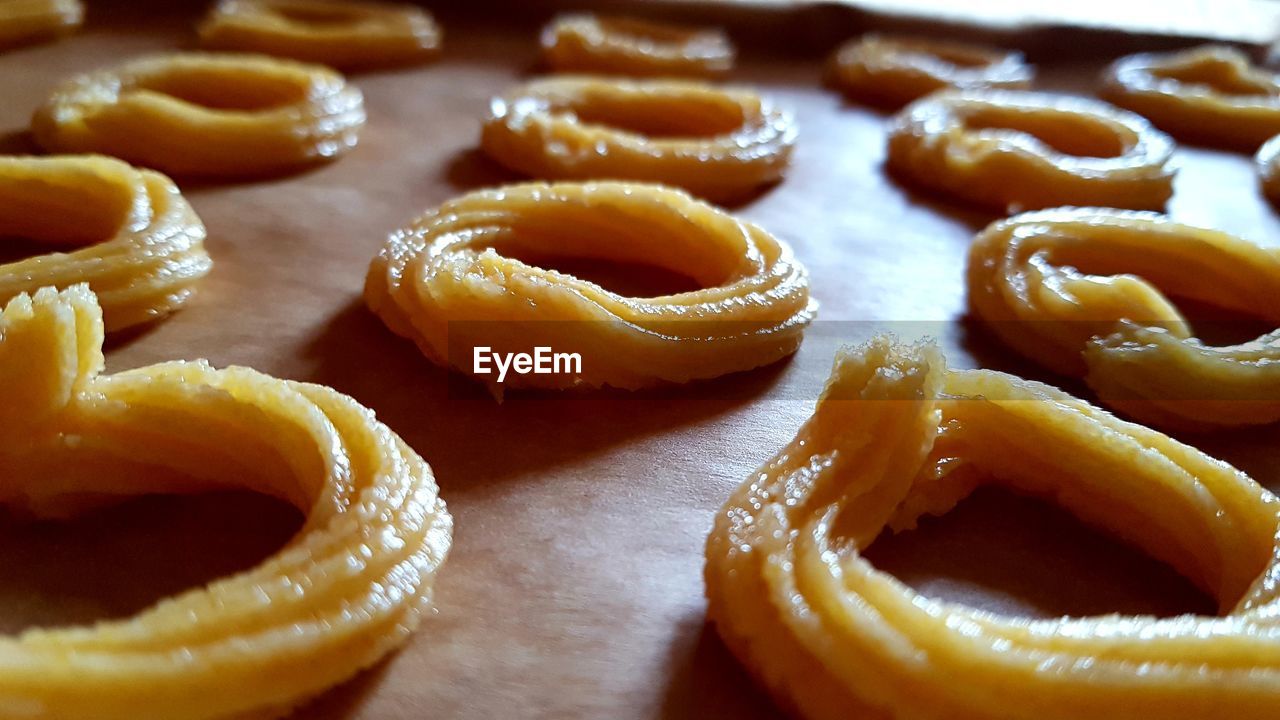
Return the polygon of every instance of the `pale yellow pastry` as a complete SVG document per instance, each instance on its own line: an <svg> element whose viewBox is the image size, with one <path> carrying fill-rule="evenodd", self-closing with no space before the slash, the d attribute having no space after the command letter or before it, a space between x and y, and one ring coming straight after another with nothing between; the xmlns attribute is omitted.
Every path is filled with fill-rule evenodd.
<svg viewBox="0 0 1280 720"><path fill-rule="evenodd" d="M205 48L261 53L321 64L340 69L359 69L412 64L435 58L440 52L441 31L428 12L414 4L350 0L220 0L199 27L200 42Z"/></svg>
<svg viewBox="0 0 1280 720"><path fill-rule="evenodd" d="M291 171L338 157L354 147L365 120L362 94L337 73L321 66L257 55L195 52L148 57L75 77L59 86L33 116L32 129L38 143L50 152L98 152L176 175L221 176L253 176Z"/></svg>
<svg viewBox="0 0 1280 720"><path fill-rule="evenodd" d="M55 252L0 265L0 305L21 293L31 293L46 285L62 288L86 282L99 297L108 330L116 330L162 317L184 305L213 264L204 247L205 226L170 179L154 171L136 169L121 161L98 155L41 157L0 156L0 236L31 239Z"/></svg>
<svg viewBox="0 0 1280 720"><path fill-rule="evenodd" d="M905 36L870 34L841 45L829 62L829 77L832 84L853 98L871 103L898 107L936 91L944 89L976 89L993 88L1022 89L1028 87L1034 75L1032 68L1025 63L1020 53L995 48L952 41Z"/></svg>
<svg viewBox="0 0 1280 720"><path fill-rule="evenodd" d="M150 493L192 493L231 488L249 489L290 502L307 516L304 525L286 546L257 566L169 598L131 617L88 626L29 630L0 639L0 716L13 719L200 720L280 717L298 704L366 668L403 643L430 605L434 577L451 544L451 522L427 464L367 409L328 387L275 379L246 368L213 369L203 362L171 362L103 376L101 313L85 285L58 292L48 288L12 299L0 317L0 503L42 516L61 516L90 505Z"/></svg>
<svg viewBox="0 0 1280 720"><path fill-rule="evenodd" d="M556 72L591 73L640 77L716 77L728 72L733 67L735 50L727 36L719 30L696 28L624 17L607 17L588 14L573 14L558 17L543 30L541 40L545 62Z"/></svg>
<svg viewBox="0 0 1280 720"><path fill-rule="evenodd" d="M949 370L935 346L901 346L881 336L862 348L842 350L813 416L790 443L740 486L717 515L707 546L706 576L710 618L729 647L789 714L810 720L869 718L900 720L1207 720L1268 720L1280 704L1280 600L1277 589L1280 576L1280 500L1240 471L1146 427L1130 424L1052 387L987 370ZM870 563L861 553L882 533L912 527L920 516L943 514L980 485L997 485L1055 503L1091 525L1104 529L1168 564L1218 601L1221 615L1063 617L1043 620L1011 617L923 595Z"/></svg>
<svg viewBox="0 0 1280 720"><path fill-rule="evenodd" d="M1140 116L1096 100L1032 92L1000 90L943 91L923 98L904 109L892 122L888 144L887 168L893 173L917 185L998 210L1043 208L1061 205L1095 205L1141 209L1161 209L1171 195L1174 170L1170 164L1174 143Z"/></svg>
<svg viewBox="0 0 1280 720"><path fill-rule="evenodd" d="M696 82L615 80L593 77L555 77L534 81L492 101L490 113L483 126L481 144L486 153L510 169L535 178L553 180L621 179L674 185L716 202L741 199L783 177L797 136L793 116L751 91L718 88Z"/></svg>
<svg viewBox="0 0 1280 720"><path fill-rule="evenodd" d="M431 360L482 380L498 393L504 387L566 388L611 386L630 389L716 377L769 364L795 352L814 313L806 273L788 246L762 229L671 188L619 182L516 185L470 193L443 204L392 235L369 269L364 299L395 333L411 338ZM703 289L658 297L627 297L570 274L540 268L503 253L651 264L691 277ZM578 354L580 362L549 373L510 374L504 379L476 372L476 348L484 348L489 355L531 354L540 346L553 353Z"/></svg>
<svg viewBox="0 0 1280 720"><path fill-rule="evenodd" d="M1151 424L1187 428L1262 424L1280 420L1280 330L1238 345L1218 347L1203 344L1170 298L1188 299L1280 327L1280 253L1225 233L1178 224L1161 215L1108 209L1066 208L1020 215L991 224L973 240L968 261L968 299L976 315L1014 350L1059 373L1084 377L1104 403Z"/></svg>
<svg viewBox="0 0 1280 720"><path fill-rule="evenodd" d="M1179 137L1202 143L1252 151L1268 139L1280 133L1280 78L1266 69L1254 66L1246 55L1233 47L1211 45L1170 53L1144 53L1121 58L1104 72L1101 95L1110 101L1147 117L1157 126Z"/></svg>

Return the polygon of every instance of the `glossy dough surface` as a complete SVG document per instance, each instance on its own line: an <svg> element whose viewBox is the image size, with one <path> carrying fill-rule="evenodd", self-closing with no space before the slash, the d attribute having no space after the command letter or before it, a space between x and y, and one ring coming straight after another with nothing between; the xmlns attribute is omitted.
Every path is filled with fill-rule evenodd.
<svg viewBox="0 0 1280 720"><path fill-rule="evenodd" d="M1280 134L1262 145L1255 157L1255 166L1258 176L1260 187L1267 198L1274 204L1280 205Z"/></svg>
<svg viewBox="0 0 1280 720"><path fill-rule="evenodd" d="M876 104L898 107L943 88L968 89L995 88L1019 89L1028 87L1034 74L1019 53L984 46L914 37L871 34L851 41L840 47L832 57L828 73L831 83L852 97Z"/></svg>
<svg viewBox="0 0 1280 720"><path fill-rule="evenodd" d="M176 175L251 176L294 170L341 155L354 147L365 120L362 94L337 73L321 66L257 55L210 53L186 53L140 58L111 69L76 76L56 89L34 116L31 127L38 143L52 152L99 152Z"/></svg>
<svg viewBox="0 0 1280 720"><path fill-rule="evenodd" d="M624 81L569 76L534 81L492 101L482 135L482 149L508 168L536 178L552 180L622 179L675 185L714 202L739 199L783 177L797 135L792 116L751 91L726 89L685 81Z"/></svg>
<svg viewBox="0 0 1280 720"><path fill-rule="evenodd" d="M1095 100L1023 91L975 90L942 92L923 98L904 109L892 122L888 144L887 166L893 173L916 184L998 210L1043 208L1061 205L1094 205L1140 209L1160 209L1172 194L1172 140L1141 117Z"/></svg>
<svg viewBox="0 0 1280 720"><path fill-rule="evenodd" d="M719 514L706 548L709 614L729 646L786 709L811 720L847 718L990 720L1271 719L1280 700L1280 637L1276 625L1280 501L1245 474L1148 428L1125 422L1049 386L986 370L950 371L934 346L904 347L880 337L859 350L842 350L815 412L794 440L737 490ZM911 527L921 515L943 514L981 484L996 484L1050 501L1171 565L1217 599L1224 615L1159 618L1117 615L1039 620L1013 618L923 596L860 556L881 532Z"/></svg>
<svg viewBox="0 0 1280 720"><path fill-rule="evenodd" d="M307 698L354 675L403 642L429 606L434 575L451 543L451 523L428 466L370 411L327 387L274 379L246 368L213 369L203 362L174 362L103 376L101 315L91 293L81 285L58 294L48 289L14 298L0 316L0 397L0 502L41 516L69 514L89 504L148 493L190 493L230 488L249 489L286 500L307 515L301 531L281 550L257 567L167 599L132 617L84 627L36 629L0 639L0 715L9 718L93 718L97 720L251 718L280 716Z"/></svg>
<svg viewBox="0 0 1280 720"><path fill-rule="evenodd" d="M728 72L733 67L735 52L733 46L725 34L717 30L694 28L620 17L603 17L587 14L559 16L543 30L541 40L545 62L554 71L644 77L715 77Z"/></svg>
<svg viewBox="0 0 1280 720"><path fill-rule="evenodd" d="M517 185L467 194L425 214L393 235L369 268L365 291L366 302L396 333L413 339L431 360L471 374L474 347L485 346L501 352L531 352L537 345L582 355L581 373L507 376L505 386L554 388L611 386L630 389L713 377L770 364L794 352L815 312L805 270L793 257L789 247L761 229L671 188L614 182ZM588 281L504 256L503 252L519 255L652 264L688 276L705 289L658 297L625 297ZM493 383L493 375L477 378Z"/></svg>
<svg viewBox="0 0 1280 720"><path fill-rule="evenodd" d="M63 288L86 282L100 298L108 331L120 329L159 318L181 307L194 292L197 282L209 272L212 262L203 245L207 229L170 179L153 171L136 169L115 159L98 156L66 156L40 157L0 156L0 238L25 238L60 251L0 265L0 305L21 293L32 293L45 285Z"/></svg>
<svg viewBox="0 0 1280 720"><path fill-rule="evenodd" d="M0 50L40 40L57 37L71 32L80 27L84 16L84 4L79 0L0 0Z"/></svg>
<svg viewBox="0 0 1280 720"><path fill-rule="evenodd" d="M1141 114L1166 131L1193 141L1252 151L1268 139L1280 133L1280 78L1265 69L1253 66L1246 55L1232 47L1211 45L1172 53L1146 53L1129 56L1116 61L1104 74L1101 95L1112 102Z"/></svg>
<svg viewBox="0 0 1280 720"><path fill-rule="evenodd" d="M1280 326L1280 253L1221 232L1177 224L1160 215L1103 209L1059 209L1017 216L994 223L977 236L970 250L967 283L971 308L1014 350L1059 373L1084 377L1104 402L1150 424L1192 428L1270 423L1280 419L1280 330L1238 345L1214 347L1193 337L1191 326L1168 298L1178 297Z"/></svg>
<svg viewBox="0 0 1280 720"><path fill-rule="evenodd" d="M405 65L434 58L440 52L441 30L426 11L416 5L348 0L221 0L199 27L200 43L207 48L261 53L346 69Z"/></svg>

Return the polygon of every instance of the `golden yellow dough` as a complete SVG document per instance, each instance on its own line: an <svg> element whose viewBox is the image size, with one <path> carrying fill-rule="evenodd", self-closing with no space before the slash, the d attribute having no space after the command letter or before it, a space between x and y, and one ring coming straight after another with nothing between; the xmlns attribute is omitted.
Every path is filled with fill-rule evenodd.
<svg viewBox="0 0 1280 720"><path fill-rule="evenodd" d="M1095 100L1024 91L974 90L939 92L907 106L892 122L888 144L887 166L891 172L915 184L1000 211L1070 205L1094 205L1140 209L1161 209L1172 193L1173 168L1168 164L1174 147L1172 140L1139 116Z"/></svg>
<svg viewBox="0 0 1280 720"><path fill-rule="evenodd" d="M120 161L99 156L63 156L41 157L0 156L0 238L26 238L62 251L0 265L0 305L21 293L31 293L44 286L66 287L85 282L93 289L102 305L108 330L116 330L159 318L183 306L194 293L197 282L209 272L212 262L204 247L205 226L170 179L153 171L136 169Z"/></svg>
<svg viewBox="0 0 1280 720"><path fill-rule="evenodd" d="M1020 215L994 223L977 236L970 250L967 283L971 308L1001 339L1022 354L1059 373L1084 377L1104 402L1148 423L1186 428L1262 424L1280 420L1280 330L1235 346L1213 347L1198 340L1168 296L1192 300L1280 327L1280 253L1224 233L1177 224L1162 215L1105 209L1067 208Z"/></svg>
<svg viewBox="0 0 1280 720"><path fill-rule="evenodd" d="M828 64L830 82L851 97L874 104L898 107L941 89L971 89L994 88L1021 89L1029 86L1034 74L1032 68L1025 63L1020 53L978 45L917 37L870 34L841 45Z"/></svg>
<svg viewBox="0 0 1280 720"><path fill-rule="evenodd" d="M57 37L73 32L82 25L84 14L84 4L79 0L0 0L0 50L33 42Z"/></svg>
<svg viewBox="0 0 1280 720"><path fill-rule="evenodd" d="M715 77L725 74L734 66L735 49L727 36L721 31L646 21L627 17L606 17L588 14L574 14L558 17L544 29L541 38L544 60L549 67L557 72L592 73L638 77Z"/></svg>
<svg viewBox="0 0 1280 720"><path fill-rule="evenodd" d="M51 152L99 152L176 175L225 176L255 176L290 171L340 156L354 147L365 120L362 94L337 73L321 66L257 55L194 52L141 58L113 68L77 76L60 85L34 115L31 127L38 143Z"/></svg>
<svg viewBox="0 0 1280 720"><path fill-rule="evenodd" d="M0 639L0 716L9 720L89 718L96 720L198 720L278 717L308 698L354 675L403 643L430 605L434 577L451 544L451 523L427 464L365 408L327 387L275 379L246 368L213 369L203 362L171 362L103 376L101 314L88 288L79 286L57 293L48 288L10 300L0 320L0 503L42 516L62 516L90 505L148 493L192 493L229 488L249 489L285 500L307 515L303 527L285 547L258 566L163 601L129 618L80 627L34 629Z"/></svg>
<svg viewBox="0 0 1280 720"><path fill-rule="evenodd" d="M793 117L751 91L723 89L695 82L675 81L632 81L566 76L534 81L494 100L482 132L482 148L493 158L514 171L544 180L624 179L673 185L715 202L739 200L783 177L797 135Z"/></svg>
<svg viewBox="0 0 1280 720"><path fill-rule="evenodd" d="M431 361L471 374L476 346L503 353L530 352L540 346L581 355L581 373L508 375L504 386L554 388L610 386L629 389L708 378L770 364L795 352L816 309L809 297L807 274L786 245L760 228L670 188L615 182L516 185L470 193L435 208L394 234L371 264L364 289L367 303L396 333L414 340ZM659 297L626 297L582 279L522 262L503 254L653 264L693 279L704 289ZM500 395L495 376L476 375Z"/></svg>
<svg viewBox="0 0 1280 720"><path fill-rule="evenodd" d="M1261 67L1255 67L1244 53L1232 47L1210 45L1171 53L1143 53L1122 58L1109 67L1103 75L1101 95L1110 101L1147 117L1157 126L1179 137L1207 144L1252 151L1268 139L1280 133L1280 78Z"/></svg>
<svg viewBox="0 0 1280 720"><path fill-rule="evenodd" d="M1258 176L1260 186L1264 194L1272 203L1280 205L1280 134L1262 145L1255 157L1255 166Z"/></svg>
<svg viewBox="0 0 1280 720"><path fill-rule="evenodd" d="M348 0L220 0L199 28L200 43L206 48L260 53L322 64L339 69L353 69L405 65L432 59L440 53L441 32L429 13L413 4Z"/></svg>
<svg viewBox="0 0 1280 720"><path fill-rule="evenodd" d="M1280 704L1279 500L1245 474L1157 432L1122 420L1049 386L986 370L949 370L935 346L901 346L881 336L860 349L842 349L814 414L792 441L737 489L718 515L707 545L706 578L710 617L727 644L785 709L807 720L863 719L904 720L1269 720ZM882 532L910 528L920 516L943 514L981 484L995 484L1050 501L1170 565L1219 601L1222 615L1168 617L1114 615L1036 620L1011 617L922 596L860 555Z"/></svg>

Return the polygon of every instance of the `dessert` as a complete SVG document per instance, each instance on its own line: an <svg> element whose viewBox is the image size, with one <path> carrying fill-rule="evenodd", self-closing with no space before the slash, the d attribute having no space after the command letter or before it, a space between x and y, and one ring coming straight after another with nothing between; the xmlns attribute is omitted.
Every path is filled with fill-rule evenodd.
<svg viewBox="0 0 1280 720"><path fill-rule="evenodd" d="M277 717L331 686L347 680L403 643L430 605L435 574L450 548L452 525L427 464L365 407L327 387L272 378L247 368L214 369L203 362L170 362L104 376L101 315L91 292L82 284L57 293L51 288L13 298L0 316L0 451L0 503L40 516L63 516L96 504L148 493L191 493L230 488L251 489L291 503L307 516L301 530L283 549L253 568L169 598L129 618L82 627L34 629L0 639L0 691L7 716L109 720Z"/></svg>

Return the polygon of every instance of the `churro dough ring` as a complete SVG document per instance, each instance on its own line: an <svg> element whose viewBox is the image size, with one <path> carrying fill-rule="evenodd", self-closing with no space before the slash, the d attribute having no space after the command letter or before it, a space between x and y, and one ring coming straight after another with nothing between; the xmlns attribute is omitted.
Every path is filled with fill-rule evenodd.
<svg viewBox="0 0 1280 720"><path fill-rule="evenodd" d="M987 370L949 370L936 347L898 347L882 336L860 350L842 350L815 413L793 441L739 488L719 514L707 546L709 613L727 643L783 706L803 718L949 718L1017 720L1270 719L1280 701L1280 637L1277 633L1280 501L1240 471L1146 427L1126 422L1052 387ZM943 514L978 486L992 482L1048 500L1169 564L1219 601L1223 616L1107 616L1030 620L1005 616L923 596L859 555L882 531L911 527L919 516Z"/></svg>
<svg viewBox="0 0 1280 720"><path fill-rule="evenodd" d="M1252 151L1268 139L1280 133L1280 77L1253 65L1245 54L1231 47L1210 45L1172 53L1144 53L1121 58L1104 73L1101 95L1112 102L1147 117L1157 126L1179 137L1203 143Z"/></svg>
<svg viewBox="0 0 1280 720"><path fill-rule="evenodd" d="M1268 423L1280 420L1280 330L1236 346L1209 347L1193 336L1191 327L1164 293L1280 325L1280 253L1221 232L1182 225L1156 214L1085 208L1067 208L1020 215L994 223L977 236L970 250L967 282L971 308L1006 343L1025 356L1058 373L1084 377L1103 402L1151 424L1194 429Z"/></svg>
<svg viewBox="0 0 1280 720"><path fill-rule="evenodd" d="M432 59L439 54L442 34L430 14L416 5L384 2L359 2L352 0L221 0L198 29L201 43L206 48L259 53L321 64L340 69L353 69L405 65Z"/></svg>
<svg viewBox="0 0 1280 720"><path fill-rule="evenodd" d="M851 97L875 104L898 107L943 88L966 89L1000 88L1021 89L1028 87L1034 75L1032 68L1025 63L1021 53L972 44L913 37L870 34L843 44L832 57L828 73L831 83Z"/></svg>
<svg viewBox="0 0 1280 720"><path fill-rule="evenodd" d="M75 77L58 87L33 117L32 130L39 144L53 152L100 152L176 175L251 176L285 172L337 157L353 148L365 119L362 94L336 72L320 66L257 55L210 53L186 53L142 58L116 67Z"/></svg>
<svg viewBox="0 0 1280 720"><path fill-rule="evenodd" d="M0 50L41 40L54 38L71 33L82 25L84 14L84 4L79 0L0 0Z"/></svg>
<svg viewBox="0 0 1280 720"><path fill-rule="evenodd" d="M639 77L716 77L724 74L733 68L735 49L722 31L651 22L626 17L603 17L587 14L574 14L558 17L543 30L541 40L545 62L556 72L590 73Z"/></svg>
<svg viewBox="0 0 1280 720"><path fill-rule="evenodd" d="M1262 145L1255 157L1255 164L1260 186L1264 194L1273 204L1280 205L1280 134Z"/></svg>
<svg viewBox="0 0 1280 720"><path fill-rule="evenodd" d="M714 201L736 200L782 178L797 135L793 117L751 91L722 89L686 81L617 81L586 77L557 77L532 82L493 102L482 132L482 148L492 157L512 170L540 179L559 180L620 179L673 185Z"/></svg>
<svg viewBox="0 0 1280 720"><path fill-rule="evenodd" d="M212 262L204 247L205 226L170 179L153 171L137 169L115 159L98 156L0 157L0 237L23 237L66 250L0 265L0 305L21 293L32 293L44 286L66 287L85 282L97 293L110 331L150 321L174 311L189 301L197 282L209 272Z"/></svg>
<svg viewBox="0 0 1280 720"><path fill-rule="evenodd" d="M608 386L631 389L714 377L770 364L795 352L816 308L809 298L807 274L786 245L759 228L671 188L615 182L516 185L466 194L431 211L393 235L369 268L365 290L366 303L396 333L414 340L431 361L472 375L474 347L490 347L496 352L530 352L538 346L581 355L580 372L507 376L505 387L567 388ZM658 264L696 280L704 289L658 297L626 297L569 274L546 270L500 254L505 249L530 254ZM494 375L473 375L500 392Z"/></svg>
<svg viewBox="0 0 1280 720"><path fill-rule="evenodd" d="M101 502L148 493L192 493L240 486L288 501L308 516L302 528L283 549L256 567L165 600L132 617L86 627L35 629L0 639L0 696L7 717L198 720L281 716L301 702L369 666L405 640L429 605L434 576L451 543L451 523L427 464L363 406L327 387L272 378L246 368L214 369L202 362L171 362L103 376L101 313L87 287L77 286L57 294L49 288L13 299L0 316L0 441L0 502L40 516L61 516Z"/></svg>
<svg viewBox="0 0 1280 720"><path fill-rule="evenodd" d="M1172 140L1139 116L1095 100L1029 92L996 90L944 91L915 102L900 113L893 122L888 143L887 168L921 186L999 210L1040 208L1062 205L1093 205L1142 209L1161 209L1172 193Z"/></svg>

